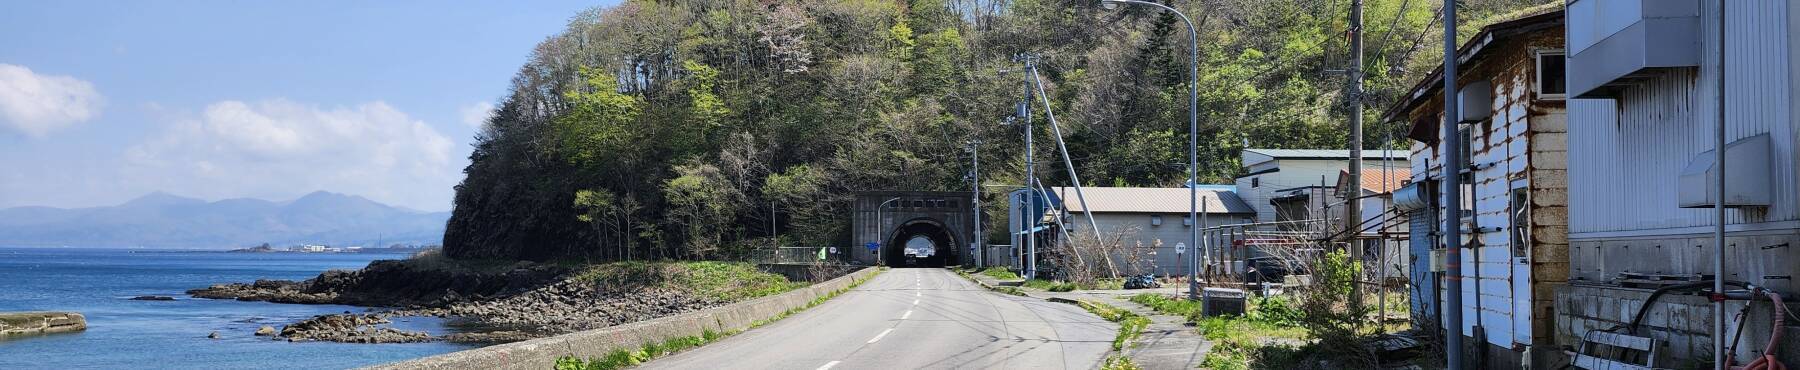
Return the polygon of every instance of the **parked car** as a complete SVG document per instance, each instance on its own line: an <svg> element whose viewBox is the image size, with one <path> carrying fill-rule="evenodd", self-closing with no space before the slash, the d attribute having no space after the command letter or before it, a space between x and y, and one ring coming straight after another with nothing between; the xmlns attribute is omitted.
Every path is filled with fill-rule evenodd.
<svg viewBox="0 0 1800 370"><path fill-rule="evenodd" d="M1280 283L1290 274L1307 274L1303 266L1288 260L1273 256L1253 257L1246 261L1246 268L1244 275L1244 282L1263 282Z"/></svg>

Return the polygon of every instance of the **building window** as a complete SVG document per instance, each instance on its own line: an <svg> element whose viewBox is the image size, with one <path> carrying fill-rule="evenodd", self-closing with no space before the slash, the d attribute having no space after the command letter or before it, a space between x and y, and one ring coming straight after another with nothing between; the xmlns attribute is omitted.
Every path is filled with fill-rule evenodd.
<svg viewBox="0 0 1800 370"><path fill-rule="evenodd" d="M1251 182L1251 184L1252 188L1256 188L1260 186L1260 178L1258 177L1252 177Z"/></svg>
<svg viewBox="0 0 1800 370"><path fill-rule="evenodd" d="M1159 226L1163 224L1163 220L1161 215L1151 215L1151 226Z"/></svg>
<svg viewBox="0 0 1800 370"><path fill-rule="evenodd" d="M1524 258L1528 256L1530 239L1528 234L1529 224L1528 189L1524 188L1511 190L1509 213L1511 223L1509 230L1510 242L1514 258Z"/></svg>
<svg viewBox="0 0 1800 370"><path fill-rule="evenodd" d="M1566 60L1565 53L1561 50L1546 50L1537 52L1536 61L1536 77L1537 99L1544 100L1564 100L1567 92L1566 79Z"/></svg>

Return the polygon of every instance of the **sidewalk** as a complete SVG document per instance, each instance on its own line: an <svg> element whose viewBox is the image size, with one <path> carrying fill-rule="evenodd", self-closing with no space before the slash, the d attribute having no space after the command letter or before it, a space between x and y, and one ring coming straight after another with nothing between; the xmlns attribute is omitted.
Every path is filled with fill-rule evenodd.
<svg viewBox="0 0 1800 370"><path fill-rule="evenodd" d="M1148 293L1175 295L1182 291L1180 287L1132 290L1104 290L1061 292L1051 292L1030 288L1018 287L1027 297L1070 303L1085 301L1104 304L1127 310L1136 314L1150 319L1151 323L1132 344L1123 350L1124 354L1144 369L1193 369L1198 367L1206 352L1211 349L1212 343L1204 339L1189 323L1185 317L1161 314L1148 307L1129 301L1130 296ZM989 290L1001 286L1003 282L992 277L978 274L967 274ZM1018 281L1007 281L1004 285L1017 286Z"/></svg>

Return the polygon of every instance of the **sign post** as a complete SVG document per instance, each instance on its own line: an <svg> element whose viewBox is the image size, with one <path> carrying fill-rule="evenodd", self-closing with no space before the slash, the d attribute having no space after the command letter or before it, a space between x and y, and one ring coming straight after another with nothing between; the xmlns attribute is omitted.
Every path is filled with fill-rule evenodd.
<svg viewBox="0 0 1800 370"><path fill-rule="evenodd" d="M1186 248L1186 244L1183 242L1178 242L1175 247L1177 254L1177 259L1178 271L1182 276L1186 276L1187 265L1187 260L1183 258Z"/></svg>
<svg viewBox="0 0 1800 370"><path fill-rule="evenodd" d="M881 256L879 254L880 242L870 242L865 244L865 247L868 249L869 253L873 254L877 257L879 266L879 260Z"/></svg>

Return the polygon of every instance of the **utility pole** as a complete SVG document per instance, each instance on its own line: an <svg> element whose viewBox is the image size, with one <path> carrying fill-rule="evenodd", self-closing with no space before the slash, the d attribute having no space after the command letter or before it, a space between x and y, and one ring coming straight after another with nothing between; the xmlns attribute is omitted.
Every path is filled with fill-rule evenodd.
<svg viewBox="0 0 1800 370"><path fill-rule="evenodd" d="M1726 63L1726 26L1727 16L1724 0L1719 0L1717 11L1719 15L1717 27L1718 60L1717 79L1715 102L1715 168L1718 170L1714 179L1716 192L1714 201L1715 221L1713 237L1715 253L1713 257L1713 294L1721 297L1724 293L1726 233L1727 216L1725 207L1727 131L1726 122ZM1726 360L1731 354L1727 352L1724 339L1726 314L1724 300L1715 298L1713 306L1713 334L1712 348L1714 353L1716 368L1727 369L1730 365Z"/></svg>
<svg viewBox="0 0 1800 370"><path fill-rule="evenodd" d="M1461 217L1462 194L1460 180L1460 173L1466 158L1462 158L1461 135L1457 125L1460 119L1457 76L1458 68L1456 26L1456 0L1443 0L1443 38L1443 120L1439 145L1444 160L1441 168L1444 217L1441 224L1443 240L1446 246L1445 259L1446 310L1446 355L1448 369L1454 370L1463 369L1462 334L1462 316Z"/></svg>
<svg viewBox="0 0 1800 370"><path fill-rule="evenodd" d="M1358 236L1362 221L1360 202L1361 195L1363 132L1363 22L1362 18L1363 0L1351 0L1349 23L1351 51L1351 65L1348 70L1350 111L1349 129L1350 133L1349 144L1348 194L1342 195L1346 198L1345 211L1346 238L1348 242L1352 261L1359 263L1364 261L1362 242ZM1353 277L1350 301L1353 313L1362 308L1363 301L1361 281L1364 277L1359 275Z"/></svg>
<svg viewBox="0 0 1800 370"><path fill-rule="evenodd" d="M974 233L971 242L971 247L976 250L972 254L976 261L977 268L984 268L986 249L984 244L985 238L982 228L982 213L980 200L981 192L979 173L979 146L983 142L977 139L969 142L972 161L971 181L972 197L972 213Z"/></svg>
<svg viewBox="0 0 1800 370"><path fill-rule="evenodd" d="M1035 232L1037 224L1041 221L1042 214L1038 212L1039 193L1035 188L1036 183L1033 153L1033 126L1031 118L1030 103L1032 96L1031 85L1029 80L1022 81L1023 98L1018 104L1018 112L1025 135L1025 185L1028 195L1028 202L1029 222L1025 223L1026 231L1026 259L1024 269L1026 280L1035 277L1036 269L1036 239ZM1028 65L1035 63L1035 56L1021 54L1015 59Z"/></svg>

